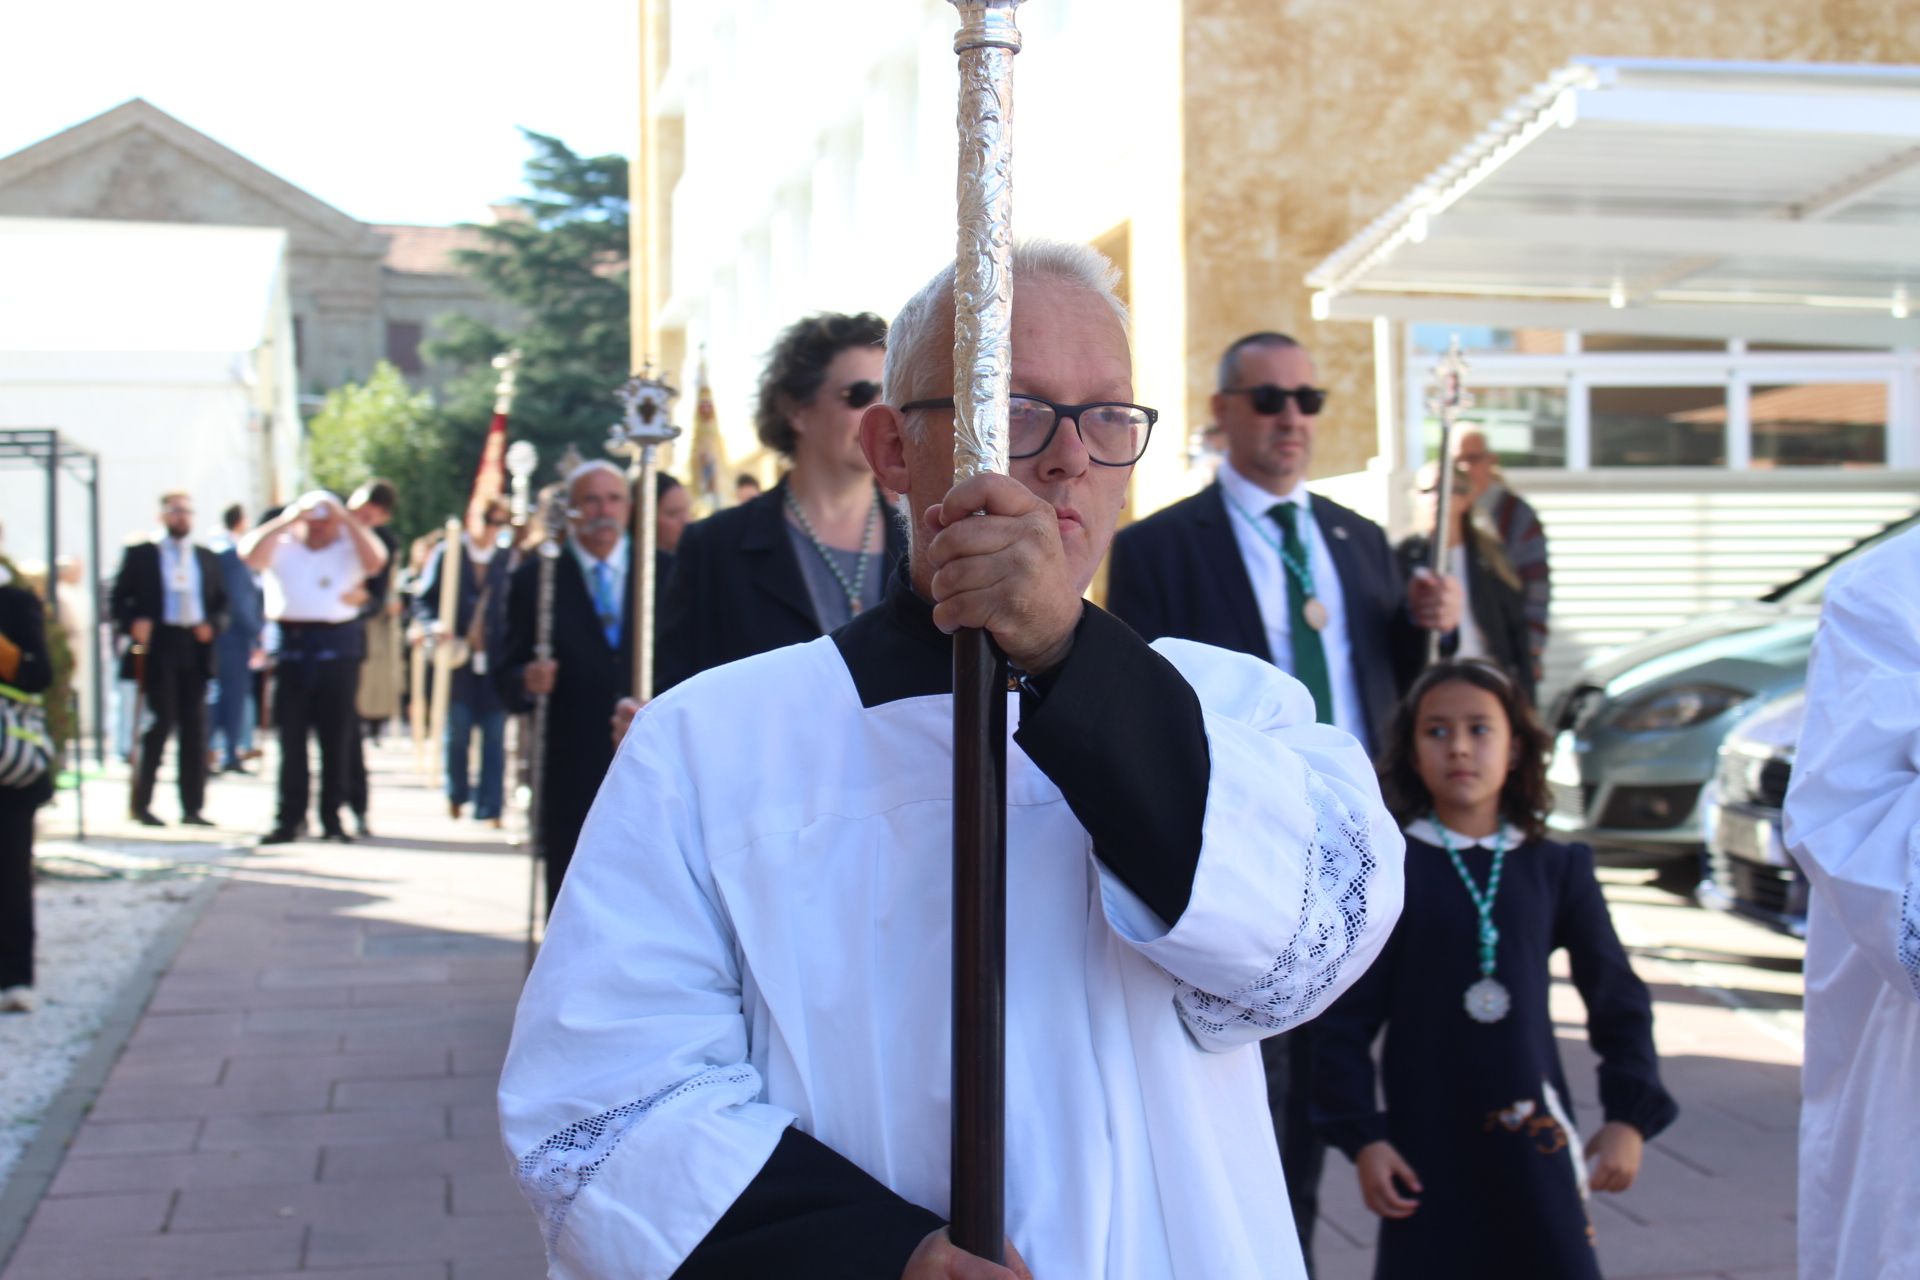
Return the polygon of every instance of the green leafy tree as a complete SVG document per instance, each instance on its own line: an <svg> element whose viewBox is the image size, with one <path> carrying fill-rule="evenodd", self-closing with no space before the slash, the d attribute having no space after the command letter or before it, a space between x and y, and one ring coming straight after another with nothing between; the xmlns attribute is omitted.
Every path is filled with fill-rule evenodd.
<svg viewBox="0 0 1920 1280"><path fill-rule="evenodd" d="M489 365L493 356L512 347L522 351L510 428L513 438L530 440L540 451L544 478L568 443L595 457L619 410L613 394L629 373L628 164L620 155L581 157L554 137L522 130L534 153L525 170L529 194L513 202L525 217L469 227L487 240L486 248L457 252L463 267L527 319L517 331L503 331L458 314L440 318L441 337L430 345L427 354L470 369L451 383L441 410L450 447L464 478L473 476L490 420L497 377Z"/></svg>
<svg viewBox="0 0 1920 1280"><path fill-rule="evenodd" d="M308 471L314 483L345 496L369 478L382 477L395 485L398 501L393 523L394 532L406 541L440 525L448 515L463 509L473 469L457 470L448 464L447 424L435 409L429 392L412 390L396 367L382 360L364 384L347 384L330 392L308 428Z"/></svg>

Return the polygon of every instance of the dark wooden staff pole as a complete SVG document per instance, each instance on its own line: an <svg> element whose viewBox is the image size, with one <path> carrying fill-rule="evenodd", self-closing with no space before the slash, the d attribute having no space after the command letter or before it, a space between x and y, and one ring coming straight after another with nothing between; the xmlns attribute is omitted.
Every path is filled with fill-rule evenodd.
<svg viewBox="0 0 1920 1280"><path fill-rule="evenodd" d="M954 636L954 827L951 1238L961 1249L1004 1263L1006 890L1006 663L983 630L963 630ZM963 22L953 44L960 62L958 216L955 292L955 481L1007 469L1007 400L1010 362L1011 272L1011 69L1021 41L1014 21L1018 0L952 0Z"/></svg>

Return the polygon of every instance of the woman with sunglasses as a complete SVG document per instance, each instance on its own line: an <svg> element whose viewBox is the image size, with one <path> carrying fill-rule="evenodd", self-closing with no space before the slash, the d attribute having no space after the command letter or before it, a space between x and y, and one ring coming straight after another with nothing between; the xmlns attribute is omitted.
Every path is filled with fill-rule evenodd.
<svg viewBox="0 0 1920 1280"><path fill-rule="evenodd" d="M886 325L878 315L823 313L796 322L779 336L761 378L755 419L758 438L786 460L790 469L774 489L684 530L664 606L655 686L663 690L707 668L828 633L879 602L905 547L905 538L867 464L857 434L862 412L879 397Z"/></svg>

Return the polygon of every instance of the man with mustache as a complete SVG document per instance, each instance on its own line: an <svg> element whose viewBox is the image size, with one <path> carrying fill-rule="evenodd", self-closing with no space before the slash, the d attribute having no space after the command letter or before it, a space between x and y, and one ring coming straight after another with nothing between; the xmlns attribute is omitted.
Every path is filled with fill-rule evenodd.
<svg viewBox="0 0 1920 1280"><path fill-rule="evenodd" d="M552 656L544 661L535 658L541 558L533 555L513 573L509 594L505 659L495 676L500 693L515 710L528 710L535 695L549 694L540 811L534 819L541 834L549 912L559 892L586 816L613 754L607 726L616 703L632 690L632 619L629 587L631 494L625 476L610 462L596 460L584 463L568 477L568 537L554 569Z"/></svg>

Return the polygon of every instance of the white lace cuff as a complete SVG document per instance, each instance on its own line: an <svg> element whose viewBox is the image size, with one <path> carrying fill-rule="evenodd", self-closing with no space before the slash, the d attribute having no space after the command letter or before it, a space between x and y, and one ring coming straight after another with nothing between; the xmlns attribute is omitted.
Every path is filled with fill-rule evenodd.
<svg viewBox="0 0 1920 1280"><path fill-rule="evenodd" d="M1903 897L1897 953L1899 961L1909 977L1916 998L1920 998L1920 828L1916 828L1909 836L1908 875Z"/></svg>
<svg viewBox="0 0 1920 1280"><path fill-rule="evenodd" d="M750 1066L740 1064L710 1069L647 1096L570 1124L515 1161L515 1174L523 1193L540 1218L547 1247L553 1249L573 1204L634 1128L657 1110L690 1094L717 1086L745 1086L742 1101L749 1101L759 1093L759 1076Z"/></svg>
<svg viewBox="0 0 1920 1280"><path fill-rule="evenodd" d="M1226 994L1209 993L1177 980L1176 1008L1197 1037L1216 1038L1232 1027L1252 1027L1264 1032L1282 1031L1309 1019L1340 984L1341 969L1366 929L1377 868L1365 815L1352 815L1322 779L1310 770L1305 773L1306 795L1315 816L1315 830L1307 856L1305 884L1297 929L1267 972L1254 982Z"/></svg>

